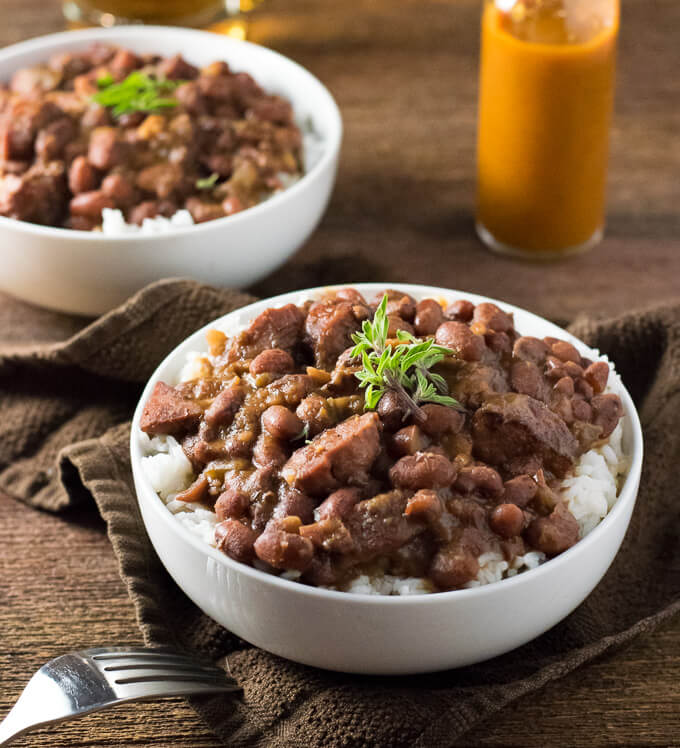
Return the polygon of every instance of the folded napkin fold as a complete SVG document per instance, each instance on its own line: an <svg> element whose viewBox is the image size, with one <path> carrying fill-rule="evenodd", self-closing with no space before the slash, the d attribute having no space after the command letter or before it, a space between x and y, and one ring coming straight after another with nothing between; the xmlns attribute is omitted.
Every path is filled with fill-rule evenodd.
<svg viewBox="0 0 680 748"><path fill-rule="evenodd" d="M243 694L196 699L191 703L226 745L237 746L449 746L480 720L641 632L647 631L680 610L680 500L675 473L680 456L680 304L660 306L608 320L579 319L570 331L610 356L638 405L644 429L646 455L637 507L623 546L607 575L589 598L563 622L525 647L480 665L425 676L380 678L329 673L289 662L244 643L202 614L179 590L159 562L145 533L133 490L128 451L129 419L143 384L164 355L189 334L212 319L253 300L243 293L213 289L190 281L160 281L142 291L117 310L82 328L75 319L36 310L27 322L0 303L0 323L11 341L0 346L0 490L42 509L58 511L93 497L104 520L147 645L170 645L217 659L227 654L231 670L243 688Z"/></svg>

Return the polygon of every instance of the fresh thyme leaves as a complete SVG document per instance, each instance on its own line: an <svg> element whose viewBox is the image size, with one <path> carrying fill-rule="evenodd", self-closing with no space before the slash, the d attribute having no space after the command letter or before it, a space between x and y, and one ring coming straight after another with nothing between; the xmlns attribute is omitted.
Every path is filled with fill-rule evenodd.
<svg viewBox="0 0 680 748"><path fill-rule="evenodd" d="M365 388L365 409L374 410L383 396L389 389L396 393L406 410L418 418L424 417L420 405L427 402L457 407L457 401L448 395L448 388L444 377L430 370L446 356L454 352L437 344L431 339L422 341L405 331L397 331L398 345L387 345L389 322L386 309L388 299L385 294L378 307L372 321L363 321L362 331L351 336L355 345L351 352L352 357L361 357L363 368L354 375L359 379L360 387Z"/></svg>
<svg viewBox="0 0 680 748"><path fill-rule="evenodd" d="M200 179L198 179L195 183L196 188L201 190L208 189L212 188L216 183L220 175L216 173L212 173L209 177Z"/></svg>
<svg viewBox="0 0 680 748"><path fill-rule="evenodd" d="M129 74L123 81L116 83L110 74L103 75L96 81L100 90L91 97L93 101L105 107L112 107L112 113L116 117L135 111L146 112L152 112L162 108L175 107L179 103L176 99L168 96L183 82L155 78L138 71Z"/></svg>

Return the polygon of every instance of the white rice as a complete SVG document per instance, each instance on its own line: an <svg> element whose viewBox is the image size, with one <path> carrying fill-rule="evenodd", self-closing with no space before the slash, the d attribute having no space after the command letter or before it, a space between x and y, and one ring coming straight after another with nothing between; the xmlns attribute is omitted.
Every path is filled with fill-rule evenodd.
<svg viewBox="0 0 680 748"><path fill-rule="evenodd" d="M184 209L178 211L170 218L159 216L152 218L145 218L141 226L134 224L127 223L121 210L105 208L102 211L102 233L111 236L119 236L132 234L141 235L156 235L170 232L175 229L195 225L190 212Z"/></svg>
<svg viewBox="0 0 680 748"><path fill-rule="evenodd" d="M580 539L592 531L613 507L629 465L622 446L625 415L605 444L592 449L582 455L570 476L562 480L560 496L578 522ZM215 547L214 528L217 523L216 514L199 504L175 500L176 495L190 485L194 477L191 465L177 441L171 436L158 436L151 438L140 432L145 456L142 463L151 484L177 520L211 546ZM463 586L471 588L499 581L538 566L547 559L541 551L531 551L517 557L509 564L499 552L487 552L478 557L480 568L477 577ZM406 595L432 593L432 585L422 578L402 578L386 574L371 576L363 574L351 581L347 591L359 594L376 595ZM185 364L180 373L180 381L187 381L199 377L203 361L211 358L204 353L194 351L188 353ZM607 361L612 369L606 391L621 394L622 384L611 363ZM299 572L283 572L282 577L295 580L300 576ZM608 360L603 355L600 360Z"/></svg>

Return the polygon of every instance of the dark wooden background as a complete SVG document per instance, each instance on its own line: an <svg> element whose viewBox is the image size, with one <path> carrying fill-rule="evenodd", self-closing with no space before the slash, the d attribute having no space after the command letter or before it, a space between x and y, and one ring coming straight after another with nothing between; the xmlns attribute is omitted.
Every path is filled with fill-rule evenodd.
<svg viewBox="0 0 680 748"><path fill-rule="evenodd" d="M330 208L316 234L282 270L259 284L255 291L266 294L322 283L371 280L424 282L485 293L525 307L561 322L581 313L607 314L680 296L680 3L676 0L623 0L618 96L613 134L608 237L589 255L552 265L522 263L494 257L479 245L472 230L479 0L265 0L250 26L251 38L291 56L320 77L336 96L344 117L346 132L337 187ZM88 511L59 518L39 513L0 497L0 715L7 710L37 666L56 653L106 643L139 644L140 636L101 521ZM460 741L460 746L680 746L680 622L676 622L516 703ZM180 746L206 748L218 745L191 710L180 701L122 707L114 714L95 715L17 742L17 746ZM0 45L63 28L57 0L0 0ZM17 302L16 316L45 325L49 315Z"/></svg>

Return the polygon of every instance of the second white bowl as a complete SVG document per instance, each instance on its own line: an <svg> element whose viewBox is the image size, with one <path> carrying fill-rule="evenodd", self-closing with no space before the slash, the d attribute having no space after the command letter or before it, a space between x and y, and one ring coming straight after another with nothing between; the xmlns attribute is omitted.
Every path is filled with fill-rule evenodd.
<svg viewBox="0 0 680 748"><path fill-rule="evenodd" d="M276 269L308 238L324 213L334 182L342 135L340 113L330 93L313 75L291 60L263 47L212 33L169 27L136 26L57 33L0 49L0 81L8 80L17 69L43 62L53 53L79 50L96 41L125 46L139 53L154 52L169 56L179 52L193 64L204 65L216 60L224 60L236 71L247 71L267 90L290 99L299 125L311 120L322 145L322 155L298 183L257 206L234 215L161 235L112 237L96 233L41 226L0 216L0 288L33 303L67 312L96 315L113 308L148 283L164 277L190 277L204 282L231 287L245 287Z"/></svg>

